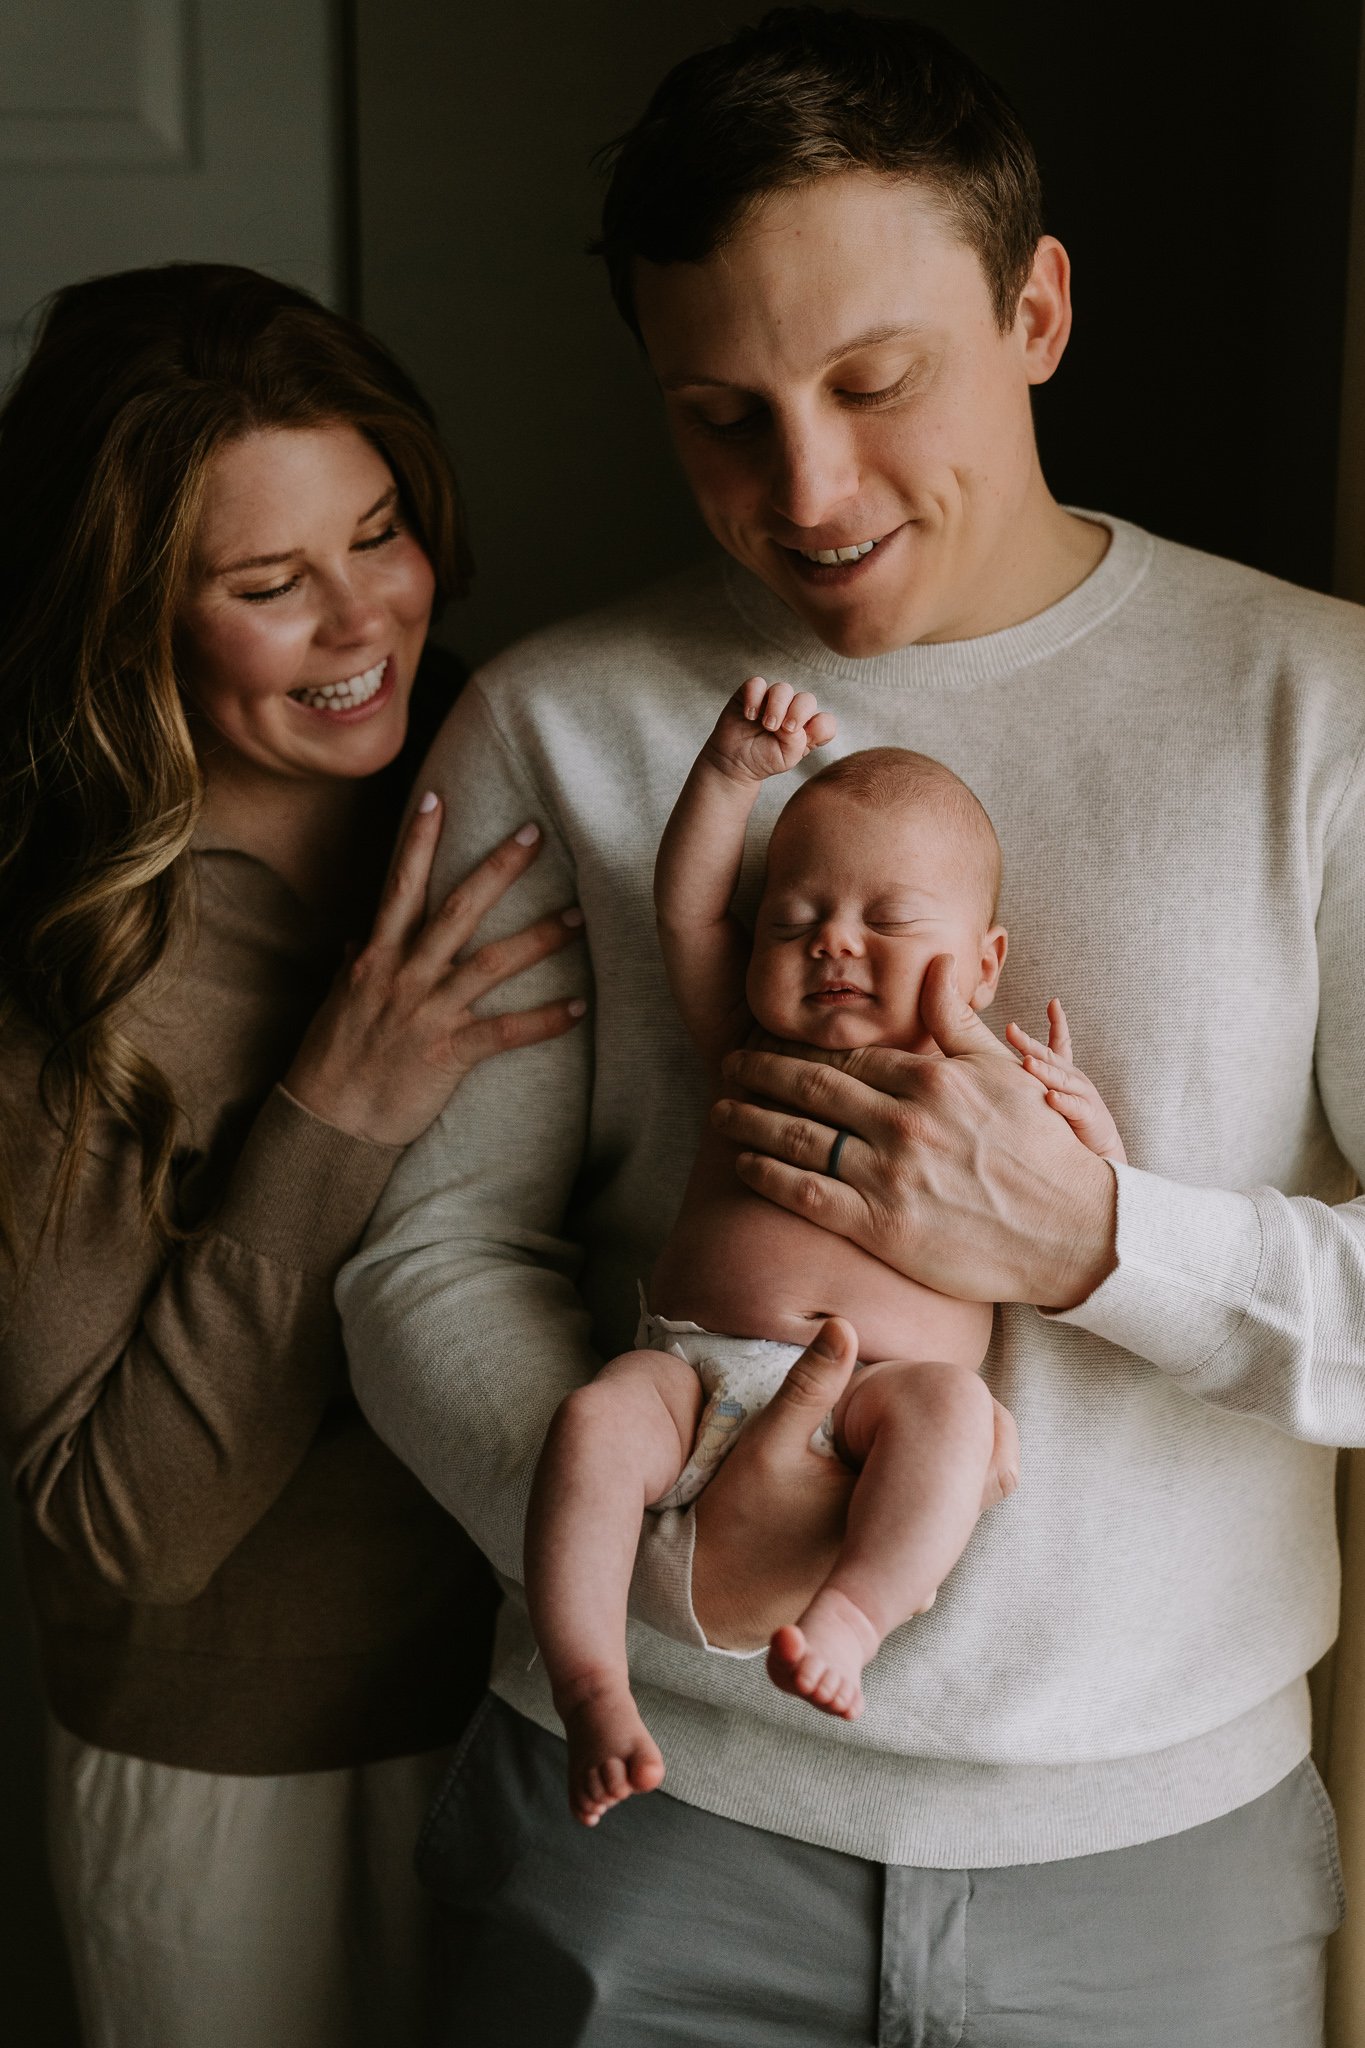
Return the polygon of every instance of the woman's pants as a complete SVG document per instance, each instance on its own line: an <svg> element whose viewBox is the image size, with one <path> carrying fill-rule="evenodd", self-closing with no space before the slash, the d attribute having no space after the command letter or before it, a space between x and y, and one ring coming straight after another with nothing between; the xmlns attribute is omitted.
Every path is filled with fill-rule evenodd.
<svg viewBox="0 0 1365 2048"><path fill-rule="evenodd" d="M86 2048L427 2048L431 2029L436 1933L433 1906L412 1872L412 1851L424 1813L450 1757L447 1751L342 1770L272 1777L221 1776L167 1767L89 1747L54 1725L50 1731L46 1817L50 1863L71 1961Z"/></svg>

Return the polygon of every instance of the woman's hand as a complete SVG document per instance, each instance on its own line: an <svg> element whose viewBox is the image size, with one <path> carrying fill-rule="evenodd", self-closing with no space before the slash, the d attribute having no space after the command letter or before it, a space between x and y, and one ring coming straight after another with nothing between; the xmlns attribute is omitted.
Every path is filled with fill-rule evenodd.
<svg viewBox="0 0 1365 2048"><path fill-rule="evenodd" d="M693 1608L709 1642L720 1648L746 1650L766 1648L776 1628L796 1620L833 1567L844 1532L848 1502L856 1475L837 1458L821 1456L810 1448L811 1437L836 1404L857 1363L857 1337L850 1323L831 1317L792 1368L774 1398L745 1428L695 1504L696 1536L692 1580Z"/></svg>
<svg viewBox="0 0 1365 2048"><path fill-rule="evenodd" d="M941 955L929 965L921 1001L922 1020L946 1058L873 1047L851 1054L846 1071L752 1050L729 1055L723 1070L740 1088L790 1107L779 1110L723 1098L711 1112L716 1127L740 1148L737 1173L755 1192L853 1242L920 1283L960 1299L1027 1302L1058 1310L1081 1302L1113 1268L1117 1189L1111 1167L1086 1149L1046 1102L1044 1089L991 1034L954 987L952 959ZM825 1170L839 1129L848 1131L834 1179Z"/></svg>
<svg viewBox="0 0 1365 2048"><path fill-rule="evenodd" d="M583 919L572 906L456 961L485 914L534 861L542 844L537 826L526 824L466 877L429 918L424 905L443 814L438 799L428 795L410 819L367 945L343 969L317 1013L283 1082L292 1095L322 1120L373 1142L402 1146L422 1134L473 1067L495 1053L562 1035L586 1012L583 1000L561 1000L523 1011L479 1017L471 1006L497 986L579 938Z"/></svg>

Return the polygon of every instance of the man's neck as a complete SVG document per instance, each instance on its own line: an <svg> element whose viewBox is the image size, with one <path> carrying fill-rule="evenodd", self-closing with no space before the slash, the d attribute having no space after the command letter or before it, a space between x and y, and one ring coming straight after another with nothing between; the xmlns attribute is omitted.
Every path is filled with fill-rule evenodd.
<svg viewBox="0 0 1365 2048"><path fill-rule="evenodd" d="M967 610L924 636L925 645L975 638L1025 623L1064 599L1093 573L1108 552L1111 536L1108 528L1063 509L1054 499L1038 475L1037 488L1010 521L1008 541L994 551L990 565L989 589Z"/></svg>

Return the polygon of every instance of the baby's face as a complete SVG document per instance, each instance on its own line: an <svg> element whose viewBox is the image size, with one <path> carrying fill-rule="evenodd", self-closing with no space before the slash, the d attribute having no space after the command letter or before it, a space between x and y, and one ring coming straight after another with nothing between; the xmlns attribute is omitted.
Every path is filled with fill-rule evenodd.
<svg viewBox="0 0 1365 2048"><path fill-rule="evenodd" d="M758 1025L775 1036L832 1050L878 1044L924 1053L933 1047L920 1019L920 998L926 967L940 953L956 957L958 990L974 1008L984 1008L993 995L1005 949L1003 931L983 923L988 907L968 878L974 869L951 826L925 808L873 808L836 791L812 790L781 816L774 832L747 980L748 1005Z"/></svg>

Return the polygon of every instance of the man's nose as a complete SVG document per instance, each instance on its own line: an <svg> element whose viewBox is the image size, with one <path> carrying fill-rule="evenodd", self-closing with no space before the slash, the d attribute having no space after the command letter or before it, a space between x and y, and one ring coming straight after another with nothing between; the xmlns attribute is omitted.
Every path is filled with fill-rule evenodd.
<svg viewBox="0 0 1365 2048"><path fill-rule="evenodd" d="M826 526L857 497L860 486L860 470L852 423L833 414L813 410L777 421L773 444L774 456L770 491L773 509L788 525L812 532Z"/></svg>

